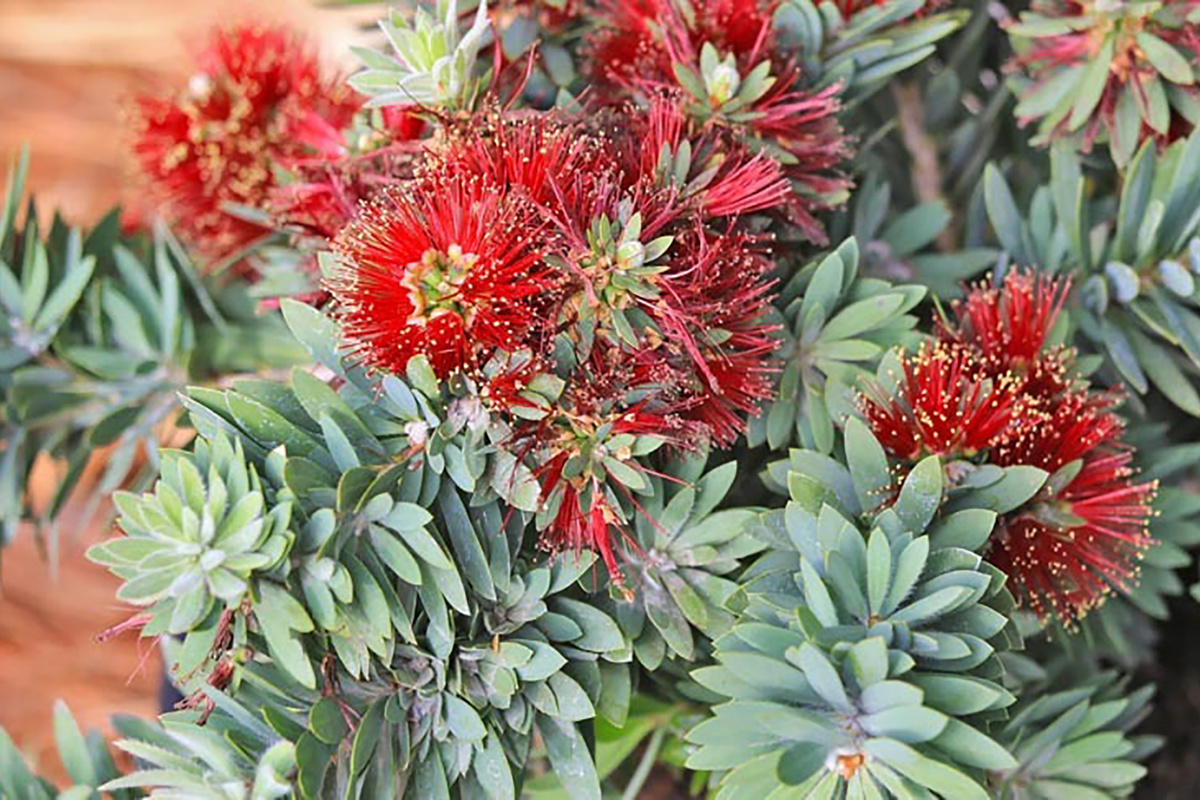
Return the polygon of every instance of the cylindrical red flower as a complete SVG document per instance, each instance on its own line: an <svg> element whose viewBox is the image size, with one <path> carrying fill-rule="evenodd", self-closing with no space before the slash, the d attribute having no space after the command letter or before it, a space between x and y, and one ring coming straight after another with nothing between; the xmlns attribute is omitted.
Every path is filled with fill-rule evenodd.
<svg viewBox="0 0 1200 800"><path fill-rule="evenodd" d="M402 373L412 355L426 354L438 376L445 377L458 370L476 368L494 348L514 349L522 344L540 317L539 307L555 284L536 243L543 224L529 201L476 182L449 180L389 190L361 212L337 239L336 250L345 268L330 286L338 300L344 332L358 355L372 366Z"/></svg>
<svg viewBox="0 0 1200 800"><path fill-rule="evenodd" d="M330 157L342 151L342 130L349 125L360 104L349 88L323 79L313 50L300 36L285 28L250 24L216 30L198 60L198 69L185 91L171 97L142 97L137 100L135 154L156 198L164 204L168 221L203 257L214 260L230 256L267 232L260 225L228 212L228 205L264 208L277 166L312 153Z"/></svg>

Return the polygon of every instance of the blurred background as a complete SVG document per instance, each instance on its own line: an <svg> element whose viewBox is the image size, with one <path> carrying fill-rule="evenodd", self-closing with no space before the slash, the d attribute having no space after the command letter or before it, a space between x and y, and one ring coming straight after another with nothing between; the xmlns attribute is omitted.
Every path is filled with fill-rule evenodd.
<svg viewBox="0 0 1200 800"><path fill-rule="evenodd" d="M48 218L57 208L71 223L88 226L114 204L137 198L138 186L129 160L125 113L134 94L166 90L187 80L190 57L211 24L242 19L286 20L315 37L331 61L344 63L358 23L373 19L379 8L319 10L304 0L0 0L0 155L5 165L25 142L33 149L29 185L38 198L39 216ZM96 634L130 615L113 599L118 582L102 568L90 564L81 555L86 546L106 536L106 524L64 524L59 542L40 542L26 529L0 559L0 720L19 745L49 776L61 775L54 751L51 718L54 699L65 699L82 726L108 730L107 719L114 713L152 714L157 710L160 668L156 648L130 633L98 644ZM57 479L54 467L39 470L39 485L49 496Z"/></svg>

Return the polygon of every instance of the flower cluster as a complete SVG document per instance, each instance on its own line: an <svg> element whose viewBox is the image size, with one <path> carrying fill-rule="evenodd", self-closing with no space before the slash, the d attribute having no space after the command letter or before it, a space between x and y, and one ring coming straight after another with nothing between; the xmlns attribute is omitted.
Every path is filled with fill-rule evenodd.
<svg viewBox="0 0 1200 800"><path fill-rule="evenodd" d="M323 77L315 53L305 41L287 29L251 24L216 30L197 60L197 70L184 91L171 97L142 97L137 102L135 154L156 200L163 206L169 222L205 259L219 260L232 256L268 232L267 228L229 211L231 206L262 208L276 183L275 170L307 157L337 158L344 151L343 130L349 126L361 103L347 87Z"/></svg>
<svg viewBox="0 0 1200 800"><path fill-rule="evenodd" d="M981 465L1037 467L1050 475L1040 493L1000 520L988 546L988 559L1011 577L1032 609L1043 617L1052 611L1068 622L1097 605L1112 588L1126 589L1136 577L1140 557L1151 542L1146 532L1155 483L1134 481L1131 449L1122 443L1123 423L1113 410L1119 400L1114 394L1091 389L1072 376L1072 351L1052 345L1053 330L1069 286L1044 276L1014 271L998 286L982 284L954 306L954 318L940 320L936 339L905 359L893 393L876 388L862 402L863 413L885 450L905 464L932 453L949 462L950 477L965 480Z"/></svg>
<svg viewBox="0 0 1200 800"><path fill-rule="evenodd" d="M723 136L725 149L767 154L782 165L795 190L782 210L813 240L825 241L813 212L843 200L850 183L839 169L849 149L836 118L839 107L836 86L813 92L802 88L800 66L775 42L774 16L778 0L721 0L694 4L681 0L606 0L601 6L597 24L586 45L595 91L608 102L666 91L680 91L688 116Z"/></svg>
<svg viewBox="0 0 1200 800"><path fill-rule="evenodd" d="M1040 133L1044 140L1079 133L1086 148L1098 139L1107 139L1119 162L1126 162L1141 141L1151 137L1165 143L1187 135L1194 125L1200 92L1196 87L1200 57L1200 30L1195 21L1200 2L1189 0L1169 2L1094 2L1090 0L1035 0L1009 29L1017 53L1010 67L1019 78L1021 102L1016 111L1022 123L1040 120Z"/></svg>
<svg viewBox="0 0 1200 800"><path fill-rule="evenodd" d="M790 222L811 240L824 238L814 212L839 200L849 184L838 168L849 151L836 118L836 86L816 93L803 89L799 68L774 42L773 3L614 2L595 14L585 48L597 90L582 108L552 111L513 110L507 94L520 95L498 49L493 60L503 74L471 69L483 51L488 20L507 30L518 16L566 25L581 12L578 3L510 3L478 8L465 35L454 3L409 22L395 14L384 25L397 57L373 54L349 83L370 98L366 109L320 79L310 50L285 31L248 26L219 34L184 98L144 101L139 156L196 249L214 258L231 255L267 230L245 215L252 208L272 227L291 234L301 254L284 265L292 277L258 266L259 296L299 294L314 302L328 299L311 281L321 270L314 251L333 241L339 272L326 280L349 348L371 369L404 374L420 355L438 380L463 380L502 429L493 439L541 490L539 510L547 548L594 548L620 581L609 530L626 523L649 473L639 459L664 444L679 450L732 444L773 386L775 338L765 316L772 297L766 226L746 222L752 214Z"/></svg>
<svg viewBox="0 0 1200 800"><path fill-rule="evenodd" d="M732 444L759 400L771 394L774 340L763 316L771 298L766 238L747 229L740 216L779 207L790 195L779 164L763 156L722 152L720 140L689 120L677 96L655 95L647 109L628 107L588 117L556 112L512 114L493 109L445 130L443 138L416 167L416 177L381 193L340 235L335 246L344 268L331 283L345 334L361 359L374 368L403 373L413 356L424 356L440 380L462 375L475 383L484 406L506 426L501 446L521 459L541 486L547 548L595 548L619 581L610 533L647 479L637 458L665 442L677 448Z"/></svg>

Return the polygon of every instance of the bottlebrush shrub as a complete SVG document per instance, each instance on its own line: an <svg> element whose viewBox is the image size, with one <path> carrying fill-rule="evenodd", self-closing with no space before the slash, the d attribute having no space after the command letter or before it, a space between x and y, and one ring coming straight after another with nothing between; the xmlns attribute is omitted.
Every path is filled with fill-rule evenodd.
<svg viewBox="0 0 1200 800"><path fill-rule="evenodd" d="M514 796L536 731L556 769L573 780L597 780L576 724L600 713L622 720L629 699L632 644L612 617L591 601L580 585L594 558L587 553L540 565L529 560L530 515L502 506L486 482L507 480L485 471L482 434L453 400L445 402L431 369L416 358L409 368L428 395L391 376L377 386L358 368L335 359L328 364L346 378L340 394L303 371L287 385L252 380L224 392L197 389L185 403L201 434L195 462L209 468L208 492L185 458L165 462L163 481L140 503L121 501L128 536L97 547L92 557L130 564L169 598L176 587L201 594L208 602L198 620L183 602L122 589L131 602L156 603L137 622L145 636L176 629L184 607L190 622L175 669L192 705L208 713L225 708L217 691L253 682L265 705L287 696L286 706L305 715L271 719L269 737L294 742L301 761L297 787L309 797L351 780L391 796L408 788L422 796L451 786L461 792ZM269 487L272 521L292 520L287 537L272 537L257 494L248 494L224 516L213 510L214 495L258 472ZM323 318L306 306L290 305L287 314L317 349ZM159 539L185 540L177 556L136 547L143 524ZM146 786L170 786L172 780L151 771L139 778ZM222 463L244 471L219 479ZM170 529L172 515L182 518L184 530ZM335 759L340 745L357 754Z"/></svg>
<svg viewBox="0 0 1200 800"><path fill-rule="evenodd" d="M1126 797L1153 743L1131 733L1150 696L1097 666L1132 668L1146 655L1196 539L1190 415L1198 415L1194 259L1200 135L1185 136L1186 99L1171 95L1178 131L1148 135L1118 171L1097 153L1084 168L1063 137L1048 153L1028 146L1009 112L1001 67L1010 54L995 2L954 9L918 2L620 0L445 3L390 13L346 86L323 72L302 39L283 28L238 24L211 37L187 89L144 104L135 138L153 207L121 231L115 215L87 233L18 208L23 161L0 210L0 511L7 530L42 513L25 484L36 458L61 457L64 480L44 519L55 520L92 459L109 458L97 497L115 491L120 533L89 551L118 575L131 617L104 635L135 631L160 642L182 701L156 723L118 720L116 745L135 759L125 774L59 710L56 728L73 795L192 797L635 797L656 773L722 797ZM1154 80L1139 59L1176 71L1121 22L1120 93ZM52 792L0 737L0 794L39 797ZM1147 35L1190 49L1196 25L1131 5ZM127 487L138 448L159 437L175 448L152 449ZM1014 198L991 159L1032 196ZM996 262L989 281L959 283Z"/></svg>

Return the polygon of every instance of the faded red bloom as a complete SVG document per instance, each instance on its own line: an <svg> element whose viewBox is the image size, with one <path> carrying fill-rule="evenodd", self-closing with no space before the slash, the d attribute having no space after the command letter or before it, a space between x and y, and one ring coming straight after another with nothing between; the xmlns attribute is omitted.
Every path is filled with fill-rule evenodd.
<svg viewBox="0 0 1200 800"><path fill-rule="evenodd" d="M621 583L621 573L616 561L609 529L617 519L604 498L600 482L594 479L581 487L575 482L563 480L562 472L569 458L568 453L560 453L543 466L540 477L543 493L548 502L557 502L558 506L554 520L539 543L542 548L552 553L567 551L578 552L585 549L599 553L614 582ZM584 494L590 495L590 499L585 499Z"/></svg>
<svg viewBox="0 0 1200 800"><path fill-rule="evenodd" d="M819 244L827 240L815 215L815 211L837 205L849 190L851 182L839 169L842 164L852 153L837 118L840 107L836 85L814 93L786 89L793 77L798 77L798 69L793 66L777 77L777 81L764 96L750 106L752 117L744 124L751 139L767 140L787 155L782 158L786 175L800 188L793 196L788 206L790 221L802 229L806 236Z"/></svg>
<svg viewBox="0 0 1200 800"><path fill-rule="evenodd" d="M1029 78L1017 109L1022 125L1041 119L1041 139L1046 140L1079 133L1085 150L1098 138L1107 137L1114 152L1131 154L1140 142L1152 137L1162 145L1188 135L1193 128L1191 109L1200 98L1191 70L1184 75L1159 73L1166 56L1148 57L1138 36L1152 35L1160 46L1174 51L1174 58L1193 68L1200 60L1200 30L1187 19L1200 5L1200 0L1175 0L1161 4L1137 3L1104 4L1082 0L1034 0L1009 29L1017 47L1010 69ZM1075 97L1087 91L1070 77L1099 59L1106 59L1109 65L1104 86L1094 104ZM1136 114L1137 123L1131 126L1117 126L1117 110L1127 103ZM1071 114L1052 113L1052 109L1065 103ZM1155 83L1161 103L1155 102L1156 94L1146 88Z"/></svg>
<svg viewBox="0 0 1200 800"><path fill-rule="evenodd" d="M711 442L729 447L745 429L747 415L755 413L761 401L770 398L774 393L775 352L779 344L774 327L764 321L774 285L767 277L773 264L762 253L763 243L739 232L716 235L697 229L684 229L676 235L676 253L669 270L661 276L666 302L652 310L668 347L680 350L690 361L690 372L694 374L681 417L704 424Z"/></svg>
<svg viewBox="0 0 1200 800"><path fill-rule="evenodd" d="M1112 589L1128 590L1136 580L1140 559L1152 541L1147 532L1156 482L1134 483L1131 451L1119 441L1124 425L1111 409L1116 400L1106 395L1071 393L1060 399L1048 422L997 448L989 461L1002 466L1029 464L1053 473L1078 462L1080 471L1060 489L1048 485L1030 505L1001 521L989 546L988 559L1012 578L1016 588L1039 616L1055 613L1067 623L1099 604Z"/></svg>
<svg viewBox="0 0 1200 800"><path fill-rule="evenodd" d="M274 182L274 167L315 153L332 158L343 152L341 130L349 125L360 104L349 89L323 79L313 49L296 34L284 28L246 25L216 30L198 60L198 70L186 90L173 97L143 97L137 101L135 155L173 226L207 259L217 260L231 255L266 233L260 226L226 212L226 204L263 208Z"/></svg>
<svg viewBox="0 0 1200 800"><path fill-rule="evenodd" d="M974 353L965 348L949 344L923 345L916 355L905 357L902 363L903 372L893 393L889 396L876 388L863 398L862 411L874 433L886 450L902 460L912 461L931 454L951 458L971 458L1012 438L1041 421L1029 413L1020 391L1021 382L1007 373L995 379L980 377Z"/></svg>
<svg viewBox="0 0 1200 800"><path fill-rule="evenodd" d="M414 188L389 189L341 233L335 247L346 268L330 287L341 306L343 331L363 360L373 366L402 373L412 355L425 354L440 377L475 366L495 348L516 348L539 318L538 300L554 285L534 241L541 225L531 204L514 195L504 195L478 183L450 180Z"/></svg>
<svg viewBox="0 0 1200 800"><path fill-rule="evenodd" d="M271 189L267 202L267 208L275 224L282 229L318 238L324 242L332 239L357 213L360 207L387 187L398 185L411 176L413 160L419 147L417 142L394 141L362 153L348 154L336 159L312 158L296 162L291 169L291 182Z"/></svg>
<svg viewBox="0 0 1200 800"><path fill-rule="evenodd" d="M779 208L789 201L792 193L783 169L776 160L764 154L753 154L737 142L714 128L699 128L687 117L680 92L652 92L647 110L620 115L617 123L626 134L619 149L625 157L626 174L635 180L677 187L687 192L682 199L696 208L706 218L737 216ZM681 175L674 172L683 152L691 153L686 172Z"/></svg>

